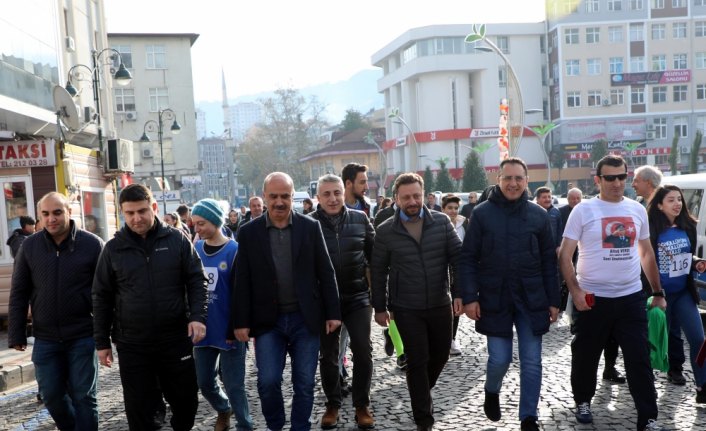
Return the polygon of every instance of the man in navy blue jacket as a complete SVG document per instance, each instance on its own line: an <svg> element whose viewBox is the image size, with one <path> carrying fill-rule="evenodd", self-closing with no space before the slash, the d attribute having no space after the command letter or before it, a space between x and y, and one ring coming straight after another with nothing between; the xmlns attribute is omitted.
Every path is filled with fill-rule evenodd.
<svg viewBox="0 0 706 431"><path fill-rule="evenodd" d="M238 234L239 249L235 261L236 281L232 302L232 320L235 338L244 342L254 336L258 374L258 389L262 409L268 428L273 431L281 431L285 423L285 415L281 384L286 355L291 357L294 394L291 415L291 431L308 431L311 427L310 417L313 408L315 379L320 343L320 332L331 333L341 325L341 314L334 269L329 257L319 222L310 217L292 211L294 188L292 178L285 173L275 172L268 175L264 182L264 196L268 209L266 214L242 226Z"/></svg>

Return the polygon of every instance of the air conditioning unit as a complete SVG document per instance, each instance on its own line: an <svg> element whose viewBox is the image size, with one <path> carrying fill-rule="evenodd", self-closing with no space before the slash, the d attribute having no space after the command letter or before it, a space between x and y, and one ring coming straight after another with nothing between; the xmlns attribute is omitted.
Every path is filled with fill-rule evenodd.
<svg viewBox="0 0 706 431"><path fill-rule="evenodd" d="M647 140L652 140L656 139L656 132L654 131L647 131L645 136Z"/></svg>
<svg viewBox="0 0 706 431"><path fill-rule="evenodd" d="M605 106L611 106L611 103L610 99L604 98L602 101L602 105Z"/></svg>
<svg viewBox="0 0 706 431"><path fill-rule="evenodd" d="M136 121L137 119L137 112L135 111L126 111L125 114L125 119L128 121Z"/></svg>
<svg viewBox="0 0 706 431"><path fill-rule="evenodd" d="M142 157L145 158L151 158L153 157L153 153L152 148L146 147L142 149Z"/></svg>
<svg viewBox="0 0 706 431"><path fill-rule="evenodd" d="M65 40L65 44L67 52L71 53L75 52L76 46L75 48L75 43L74 38L70 36L66 36Z"/></svg>
<svg viewBox="0 0 706 431"><path fill-rule="evenodd" d="M107 144L105 158L105 173L110 174L131 173L134 171L133 141L122 139L108 139Z"/></svg>

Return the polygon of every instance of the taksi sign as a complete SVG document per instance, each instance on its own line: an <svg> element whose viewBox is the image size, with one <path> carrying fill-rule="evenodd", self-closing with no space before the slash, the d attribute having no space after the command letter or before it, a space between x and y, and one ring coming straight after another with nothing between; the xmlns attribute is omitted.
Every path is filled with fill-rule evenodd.
<svg viewBox="0 0 706 431"><path fill-rule="evenodd" d="M56 161L54 140L42 140L40 141L6 141L0 142L0 168L16 168L31 167L56 166Z"/></svg>

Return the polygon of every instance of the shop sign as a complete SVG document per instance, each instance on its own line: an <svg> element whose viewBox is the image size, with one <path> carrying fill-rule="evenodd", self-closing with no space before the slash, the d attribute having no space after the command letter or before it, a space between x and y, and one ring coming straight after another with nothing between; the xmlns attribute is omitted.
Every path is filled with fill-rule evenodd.
<svg viewBox="0 0 706 431"><path fill-rule="evenodd" d="M0 141L0 168L22 168L31 167L54 166L56 165L55 149L54 140L44 140L28 141Z"/></svg>

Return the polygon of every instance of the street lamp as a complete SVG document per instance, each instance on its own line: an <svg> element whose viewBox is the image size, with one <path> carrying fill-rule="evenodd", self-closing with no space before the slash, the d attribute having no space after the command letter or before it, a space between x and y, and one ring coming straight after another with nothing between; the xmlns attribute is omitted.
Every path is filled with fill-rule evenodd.
<svg viewBox="0 0 706 431"><path fill-rule="evenodd" d="M547 182L545 186L552 190L554 189L551 180L551 169L552 169L549 149L546 144L547 137L551 135L551 132L566 123L556 123L551 122L533 127L523 126L529 130L538 138L543 154L544 154L547 167ZM528 110L527 113L533 113Z"/></svg>
<svg viewBox="0 0 706 431"><path fill-rule="evenodd" d="M110 60L117 58L119 61L119 67L113 76L116 83L120 86L126 86L131 82L132 76L123 63L120 52L112 48L106 48L100 51L94 50L91 51L92 61L92 68L82 64L77 64L71 67L68 71L67 83L65 88L72 97L76 96L78 92L72 81L72 72L79 68L85 68L92 75L93 98L96 111L96 116L95 118L100 152L103 153L103 136L101 122L100 87L100 66L112 64L102 62L100 57L107 52L111 52Z"/></svg>
<svg viewBox="0 0 706 431"><path fill-rule="evenodd" d="M398 106L391 109L389 115L388 113L388 118L394 119L393 121L401 123L406 129L411 136L415 146L415 154L418 154L419 150L419 146L414 133L408 124L400 114ZM415 165L413 170L414 172L418 171L418 161L415 161ZM411 156L409 160L414 160Z"/></svg>
<svg viewBox="0 0 706 431"><path fill-rule="evenodd" d="M181 127L176 119L176 115L174 111L168 108L158 111L158 120L149 120L143 124L143 134L139 141L142 142L150 142L150 139L146 131L154 132L156 128L158 135L158 142L160 150L162 198L164 216L167 212L166 205L166 195L165 191L166 187L165 171L164 166L163 143L163 128L165 119L168 121L173 120L173 122L170 129L173 135L177 135L181 132Z"/></svg>

